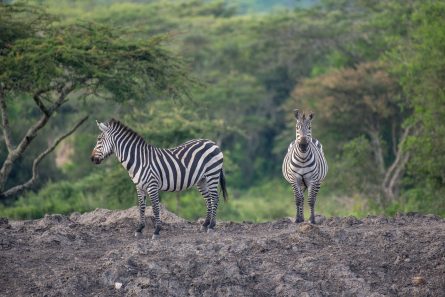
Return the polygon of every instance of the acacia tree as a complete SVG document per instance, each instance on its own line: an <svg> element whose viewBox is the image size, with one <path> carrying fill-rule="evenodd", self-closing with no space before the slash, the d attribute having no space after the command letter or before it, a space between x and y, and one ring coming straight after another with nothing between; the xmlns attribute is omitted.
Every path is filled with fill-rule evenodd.
<svg viewBox="0 0 445 297"><path fill-rule="evenodd" d="M25 5L9 5L0 3L0 29L2 33L0 41L0 109L2 134L7 151L7 155L0 168L0 198L12 197L33 186L38 176L37 167L44 157L54 150L58 143L71 134L88 119L88 114L83 115L76 124L34 159L32 167L32 177L26 182L6 189L6 183L17 160L25 154L30 144L62 106L71 100L87 99L95 97L122 102L129 100L151 100L163 92L173 96L180 96L186 92L188 80L185 69L180 59L162 47L163 37L157 37L142 41L125 40L123 32L114 31L107 27L90 23L76 23L65 25L41 9ZM14 127L9 125L8 108L19 98L31 99L40 112L40 116L27 130L21 139L12 139L11 132Z"/></svg>
<svg viewBox="0 0 445 297"><path fill-rule="evenodd" d="M293 93L293 99L288 103L297 106L302 106L314 110L318 115L317 125L323 127L324 130L338 135L338 131L343 131L340 137L345 142L363 135L369 139L377 175L380 182L380 188L387 199L394 199L398 192L399 183L410 153L403 149L403 144L413 132L412 126L406 126L402 124L407 112L402 110L399 104L402 93L399 85L387 72L382 64L377 62L369 62L357 65L354 69L350 68L335 70L313 79L309 79L297 86Z"/></svg>

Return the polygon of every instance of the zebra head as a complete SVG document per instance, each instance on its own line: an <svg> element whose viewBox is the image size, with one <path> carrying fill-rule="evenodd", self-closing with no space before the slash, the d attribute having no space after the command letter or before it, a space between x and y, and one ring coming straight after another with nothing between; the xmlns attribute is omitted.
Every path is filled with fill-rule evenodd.
<svg viewBox="0 0 445 297"><path fill-rule="evenodd" d="M97 142L92 152L91 157L91 161L96 164L99 164L105 159L113 153L112 137L111 137L110 133L111 128L109 123L107 124L96 121L97 124L101 132L97 138Z"/></svg>
<svg viewBox="0 0 445 297"><path fill-rule="evenodd" d="M297 121L296 124L296 141L300 149L305 153L307 149L311 138L311 122L313 117L313 113L311 113L306 117L305 113L301 114L298 109L295 109L294 112L295 117Z"/></svg>

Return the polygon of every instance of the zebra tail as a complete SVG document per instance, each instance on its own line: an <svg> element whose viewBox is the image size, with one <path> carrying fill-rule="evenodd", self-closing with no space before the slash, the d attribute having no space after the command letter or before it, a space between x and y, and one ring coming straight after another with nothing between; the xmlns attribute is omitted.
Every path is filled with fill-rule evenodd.
<svg viewBox="0 0 445 297"><path fill-rule="evenodd" d="M226 183L224 174L223 169L221 169L220 176L220 185L222 192L224 200L225 201L227 201L228 197L228 195L226 187Z"/></svg>

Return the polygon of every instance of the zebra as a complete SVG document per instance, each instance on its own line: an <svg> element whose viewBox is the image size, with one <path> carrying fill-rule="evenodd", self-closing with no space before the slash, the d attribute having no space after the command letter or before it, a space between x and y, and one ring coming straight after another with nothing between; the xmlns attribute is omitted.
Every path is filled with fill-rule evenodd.
<svg viewBox="0 0 445 297"><path fill-rule="evenodd" d="M311 211L310 218L310 223L315 224L314 208L317 196L321 183L325 178L328 171L328 166L323 152L322 145L318 140L312 137L311 130L311 122L313 118L313 112L307 116L300 113L298 109L294 109L294 113L296 120L296 139L290 143L288 150L282 165L282 170L284 178L292 185L296 206L296 218L295 223L299 223L304 221L303 209L304 199L304 191L308 188L308 198Z"/></svg>
<svg viewBox="0 0 445 297"><path fill-rule="evenodd" d="M173 148L158 148L148 143L138 134L118 120L112 119L106 123L96 122L101 132L97 138L97 142L91 154L91 161L97 165L114 153L129 175L136 187L139 207L139 222L134 236L139 237L145 226L145 218L146 196L150 197L155 220L155 228L152 239L159 238L161 227L159 197L159 191L179 192L196 185L205 200L207 208L207 215L201 229L212 232L216 224L216 213L219 199L218 190L218 183L220 184L224 200L228 198L223 170L223 155L221 150L212 140L202 139L193 139Z"/></svg>

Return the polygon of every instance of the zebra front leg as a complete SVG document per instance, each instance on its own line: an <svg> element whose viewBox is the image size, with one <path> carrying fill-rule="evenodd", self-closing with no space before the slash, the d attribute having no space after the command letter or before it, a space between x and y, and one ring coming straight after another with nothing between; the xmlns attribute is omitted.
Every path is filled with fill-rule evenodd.
<svg viewBox="0 0 445 297"><path fill-rule="evenodd" d="M296 218L295 223L299 223L304 221L303 207L304 203L304 198L303 191L300 186L302 182L298 181L296 183L292 185L293 190L294 192L294 196L296 204Z"/></svg>
<svg viewBox="0 0 445 297"><path fill-rule="evenodd" d="M158 189L154 189L148 192L151 200L152 208L155 220L155 229L152 238L155 239L159 238L159 233L161 229L160 211L159 198L159 193Z"/></svg>
<svg viewBox="0 0 445 297"><path fill-rule="evenodd" d="M135 235L136 237L140 237L143 229L144 229L145 225L145 216L146 200L146 196L145 192L141 189L137 189L138 202L139 208L139 213L140 217L138 226L136 229Z"/></svg>
<svg viewBox="0 0 445 297"><path fill-rule="evenodd" d="M318 192L320 188L320 184L316 182L312 183L311 183L308 188L308 195L311 214L310 215L310 222L313 224L315 224L315 220L314 209Z"/></svg>

